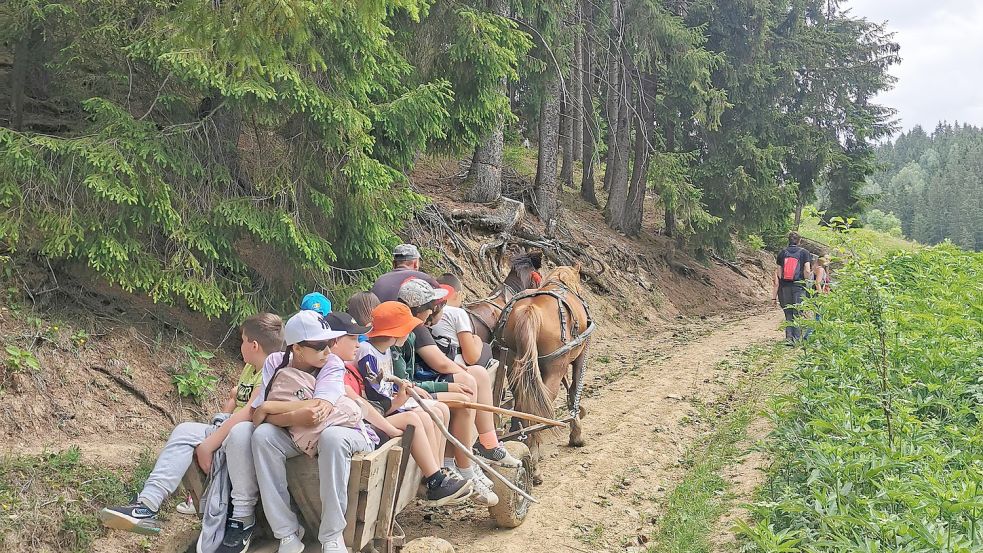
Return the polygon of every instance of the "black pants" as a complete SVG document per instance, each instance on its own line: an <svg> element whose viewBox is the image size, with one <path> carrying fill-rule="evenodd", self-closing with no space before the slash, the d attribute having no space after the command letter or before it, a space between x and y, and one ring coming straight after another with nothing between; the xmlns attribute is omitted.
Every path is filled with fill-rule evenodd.
<svg viewBox="0 0 983 553"><path fill-rule="evenodd" d="M799 305L802 301L804 293L804 288L800 285L792 283L788 284L780 283L778 292L779 302L783 309L786 320L791 323L799 314ZM786 340L793 342L798 342L801 338L801 329L796 326L787 326L785 330L786 334Z"/></svg>

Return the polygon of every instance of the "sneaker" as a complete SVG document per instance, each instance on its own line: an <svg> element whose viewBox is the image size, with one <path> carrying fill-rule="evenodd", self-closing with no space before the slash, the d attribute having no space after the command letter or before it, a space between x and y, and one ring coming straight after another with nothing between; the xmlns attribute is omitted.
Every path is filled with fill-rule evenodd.
<svg viewBox="0 0 983 553"><path fill-rule="evenodd" d="M476 477L481 479L485 484L485 485L491 489L494 489L494 481L487 476L479 466L476 463L473 467L474 472Z"/></svg>
<svg viewBox="0 0 983 553"><path fill-rule="evenodd" d="M303 553L305 547L302 541L305 533L304 527L300 527L297 532L281 539L277 553Z"/></svg>
<svg viewBox="0 0 983 553"><path fill-rule="evenodd" d="M254 528L255 528L255 517L249 517L253 520L248 524L243 521L231 518L228 519L225 528L224 536L221 544L217 550L218 553L244 553L249 549Z"/></svg>
<svg viewBox="0 0 983 553"><path fill-rule="evenodd" d="M499 501L498 497L491 488L486 485L482 479L476 475L471 480L474 490L473 499L478 503L485 506L490 507L497 505Z"/></svg>
<svg viewBox="0 0 983 553"><path fill-rule="evenodd" d="M116 507L107 507L99 512L98 517L105 527L119 530L123 530L146 535L155 535L160 533L160 522L157 516L157 512L150 509L141 503L137 502L129 505Z"/></svg>
<svg viewBox="0 0 983 553"><path fill-rule="evenodd" d="M181 514L188 515L197 515L197 511L193 501L189 496L184 502L180 503L176 506L176 511Z"/></svg>
<svg viewBox="0 0 983 553"><path fill-rule="evenodd" d="M322 553L348 553L348 550L344 542L343 536L339 535L334 538L327 541L322 544Z"/></svg>
<svg viewBox="0 0 983 553"><path fill-rule="evenodd" d="M522 462L510 455L501 443L493 449L485 449L479 441L474 447L473 450L475 454L480 456L488 463L503 467L516 468L520 466Z"/></svg>
<svg viewBox="0 0 983 553"><path fill-rule="evenodd" d="M433 487L427 486L426 497L428 504L434 506L455 505L461 503L469 497L473 490L472 482L467 480L462 479L446 468L439 471L443 474L443 478L437 486Z"/></svg>

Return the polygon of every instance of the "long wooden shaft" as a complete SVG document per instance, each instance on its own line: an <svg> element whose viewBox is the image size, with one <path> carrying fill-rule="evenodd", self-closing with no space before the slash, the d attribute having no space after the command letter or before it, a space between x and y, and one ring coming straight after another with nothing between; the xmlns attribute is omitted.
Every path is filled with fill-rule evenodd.
<svg viewBox="0 0 983 553"><path fill-rule="evenodd" d="M421 408L434 422L448 441L449 441L457 447L471 460L477 464L484 470L491 473L508 487L525 498L534 503L539 503L536 499L513 484L511 481L500 474L481 459L473 454L470 447L467 447L451 434L440 417L427 407L423 400L415 390L412 383L406 381L393 376L386 376L385 380L393 382L405 387L407 391L413 398Z"/></svg>
<svg viewBox="0 0 983 553"><path fill-rule="evenodd" d="M560 421L546 418L531 414L483 404L472 402L457 400L439 400L452 408L466 408L490 412L519 418L539 423L548 426L552 426L556 427L565 426L565 423Z"/></svg>

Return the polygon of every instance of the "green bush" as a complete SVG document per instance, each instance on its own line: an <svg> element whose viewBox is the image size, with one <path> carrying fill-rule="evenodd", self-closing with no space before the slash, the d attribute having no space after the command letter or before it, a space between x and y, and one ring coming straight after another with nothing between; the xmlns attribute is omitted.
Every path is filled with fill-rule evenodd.
<svg viewBox="0 0 983 553"><path fill-rule="evenodd" d="M769 442L775 462L761 500L753 508L755 521L742 528L750 551L938 551L967 552L983 550L983 310L983 257L947 245L915 252L899 252L876 261L854 257L839 273L835 293L809 302L823 320L806 323L815 330L793 375L789 394L778 399L773 410L778 425Z"/></svg>
<svg viewBox="0 0 983 553"><path fill-rule="evenodd" d="M181 346L188 356L187 361L183 364L179 372L173 375L172 380L176 387L180 396L190 398L200 403L213 391L218 378L212 374L212 369L204 362L215 357L212 353L205 351L200 351L190 346Z"/></svg>

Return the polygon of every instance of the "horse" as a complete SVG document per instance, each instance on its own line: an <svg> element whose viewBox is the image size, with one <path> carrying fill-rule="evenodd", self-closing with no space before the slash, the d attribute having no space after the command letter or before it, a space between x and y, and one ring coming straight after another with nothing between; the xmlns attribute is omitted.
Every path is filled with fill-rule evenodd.
<svg viewBox="0 0 983 553"><path fill-rule="evenodd" d="M570 366L574 369L567 391L567 404L571 414L569 446L580 447L584 445L581 419L585 413L579 405L586 363L588 343L593 326L586 302L583 298L579 263L574 266L560 266L544 277L542 286L535 290L525 292L508 304L499 323L498 336L502 346L509 349L510 384L515 401L515 409L554 419L553 405ZM541 436L532 432L528 441L534 464L538 464ZM533 470L534 482L543 482L537 466Z"/></svg>
<svg viewBox="0 0 983 553"><path fill-rule="evenodd" d="M519 293L525 290L538 287L539 283L536 279L537 271L542 265L542 252L532 252L515 256L510 261L511 269L504 282L491 296L470 303L464 306L470 317L476 335L485 343L492 343L493 335L503 309L510 299Z"/></svg>

